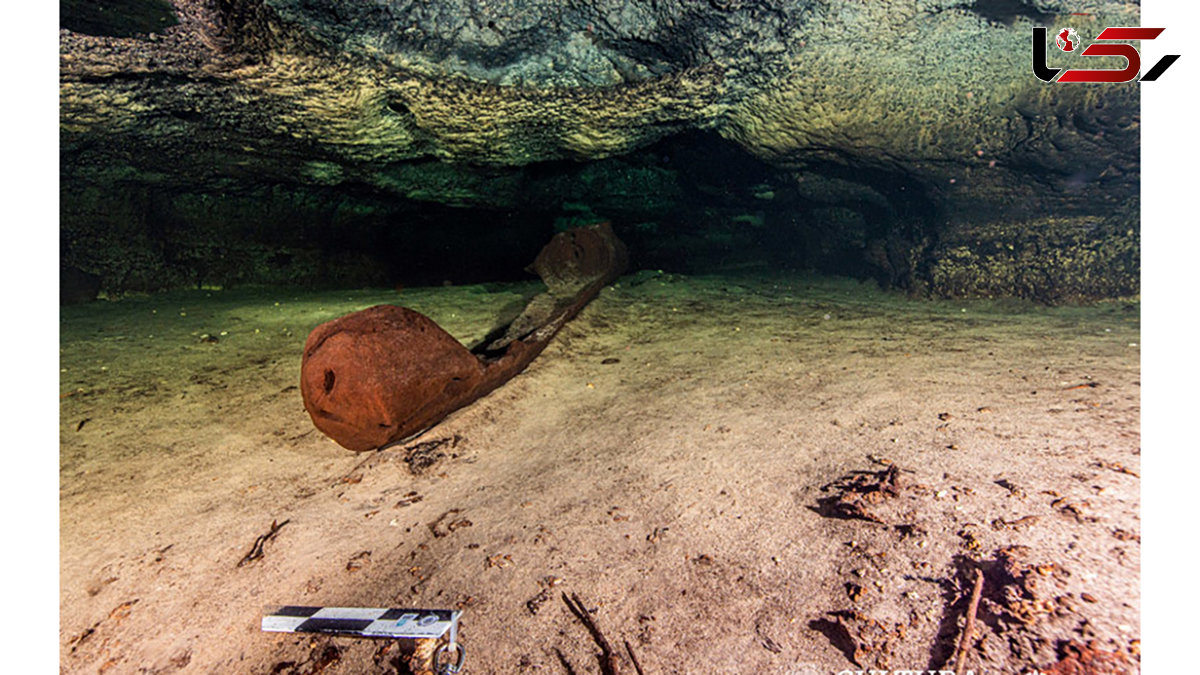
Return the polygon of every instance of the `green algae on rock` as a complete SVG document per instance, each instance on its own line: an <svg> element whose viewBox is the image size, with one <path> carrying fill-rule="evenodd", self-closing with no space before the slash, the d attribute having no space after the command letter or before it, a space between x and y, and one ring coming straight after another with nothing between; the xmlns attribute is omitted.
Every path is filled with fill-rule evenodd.
<svg viewBox="0 0 1200 675"><path fill-rule="evenodd" d="M1008 3L925 0L917 3L668 1L641 8L611 0L574 3L456 0L434 6L418 3L271 0L173 1L179 24L154 32L85 34L65 23L61 39L61 135L64 242L89 225L95 195L134 191L151 203L173 202L180 194L244 201L243 219L257 220L252 202L265 194L287 193L302 224L326 223L331 194L345 210L371 212L383 238L398 219L378 217L382 212L418 212L422 204L476 210L477 220L516 210L539 222L552 223L564 202L584 202L619 230L649 221L666 222L653 246L661 250L686 243L686 223L701 219L686 207L691 195L729 193L720 179L697 183L660 148L724 138L739 152L768 168L769 189L745 190L731 214L767 207L762 234L747 239L767 252L798 241L816 242L788 263L870 277L909 289L946 293L979 285L962 281L960 239L1046 219L1096 219L1139 193L1139 113L1137 84L1085 87L1046 85L1029 74L1028 43L1032 26L1069 20L1085 37L1108 25L1137 24L1137 6L1115 1ZM1101 281L1136 274L1137 257L1097 252L1092 262L1119 267L1077 277L1063 297L1104 297L1132 286ZM128 273L114 271L75 242L73 263L116 293L155 273L130 261ZM178 228L217 247L209 213L178 207ZM1042 248L1022 259L1054 276L1073 263ZM1025 283L1003 274L984 292L1038 297ZM1072 261L1103 244L1081 237ZM271 282L265 271L230 281ZM281 224L261 241L289 237ZM164 241L150 232L151 252ZM127 245L118 237L98 249Z"/></svg>

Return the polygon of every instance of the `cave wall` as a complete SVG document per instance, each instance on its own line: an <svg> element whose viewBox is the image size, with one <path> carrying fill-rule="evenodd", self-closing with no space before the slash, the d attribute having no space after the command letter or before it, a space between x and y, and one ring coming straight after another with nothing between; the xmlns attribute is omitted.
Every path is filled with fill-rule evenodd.
<svg viewBox="0 0 1200 675"><path fill-rule="evenodd" d="M1138 85L1044 85L1029 73L1030 27L1070 22L1084 36L1108 25L1137 25L1137 5L1103 0L918 0L906 3L725 1L652 3L449 0L437 3L372 0L172 0L173 26L149 0L128 0L129 10L98 22L71 3L61 5L61 173L63 266L97 276L108 292L233 283L424 283L446 262L500 277L530 245L570 219L609 219L634 246L636 264L695 272L753 262L876 278L882 283L940 296L1015 295L1053 302L1137 293Z"/></svg>

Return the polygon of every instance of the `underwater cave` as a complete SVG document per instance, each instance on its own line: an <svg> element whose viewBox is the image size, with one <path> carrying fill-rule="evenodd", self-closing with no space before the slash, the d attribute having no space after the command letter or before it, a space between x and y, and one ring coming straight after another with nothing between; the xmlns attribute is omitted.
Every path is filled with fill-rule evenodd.
<svg viewBox="0 0 1200 675"><path fill-rule="evenodd" d="M430 172L449 171L445 180L471 184L469 203L450 204L395 196L365 184L341 183L336 188L249 184L221 194L180 193L151 188L127 192L120 204L111 204L113 194L65 193L63 238L64 300L93 298L70 280L91 276L91 291L119 297L123 293L270 283L308 287L415 286L513 281L531 278L525 267L551 234L571 226L607 221L630 247L632 268L688 274L715 274L758 269L824 273L878 281L883 287L913 289L916 262L936 238L940 197L932 187L896 168L857 166L831 159L810 162L801 170L778 169L713 133L698 131L673 136L623 156L591 161L559 160L512 168L428 166Z"/></svg>
<svg viewBox="0 0 1200 675"><path fill-rule="evenodd" d="M716 133L693 130L621 156L595 160L554 160L510 168L421 162L394 170L437 183L404 197L365 183L346 181L334 186L243 183L214 194L141 186L121 186L120 191L64 188L62 240L63 302L169 289L274 284L308 287L415 286L513 281L531 278L524 267L551 234L574 225L609 221L631 250L633 268L688 274L718 274L751 269L820 273L875 280L882 286L924 295L1026 297L1045 302L1132 295L1137 291L1137 233L1129 231L1129 210L1091 217L1076 205L1055 209L1056 220L1017 232L988 223L963 223L971 216L1006 222L1036 220L1036 205L1007 203L1001 213L952 193L953 181L943 186L899 164L830 153L787 167L770 164ZM973 254L1007 270L1011 285L994 287L994 271L958 270L957 277L944 274L946 251L967 241ZM987 224L1005 238L997 242L976 230ZM1073 264L1067 255L1086 257L1086 263ZM1104 270L1093 267L1098 253Z"/></svg>
<svg viewBox="0 0 1200 675"><path fill-rule="evenodd" d="M1127 667L1140 659L1140 100L1136 82L1089 87L1046 85L1031 74L1028 49L1036 25L1071 25L1085 40L1104 25L1138 25L1137 3L1095 0L1084 14L1064 0L783 1L333 0L64 0L60 5L60 319L59 323L60 665L62 672L422 673L456 655L471 673L585 672L599 659L602 672L803 673L872 668L1072 671L1081 662ZM408 620L443 631L461 618L463 630L381 638ZM1051 66L1069 59L1048 42Z"/></svg>

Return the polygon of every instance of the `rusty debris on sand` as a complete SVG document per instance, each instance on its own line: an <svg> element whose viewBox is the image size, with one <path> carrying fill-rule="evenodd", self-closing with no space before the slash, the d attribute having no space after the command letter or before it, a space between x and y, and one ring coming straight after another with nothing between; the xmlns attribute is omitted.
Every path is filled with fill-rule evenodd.
<svg viewBox="0 0 1200 675"><path fill-rule="evenodd" d="M1126 675L1138 671L1134 664L1122 653L1099 650L1094 642L1084 645L1074 642L1069 642L1061 649L1062 659L1055 664L1039 669L1045 675Z"/></svg>
<svg viewBox="0 0 1200 675"><path fill-rule="evenodd" d="M902 486L899 467L892 465L879 472L856 472L824 487L823 490L836 489L838 494L819 500L821 513L828 516L851 519L860 519L884 524L884 520L876 511L876 507L891 498L898 496Z"/></svg>
<svg viewBox="0 0 1200 675"><path fill-rule="evenodd" d="M823 632L857 665L861 667L873 666L883 668L889 667L891 658L896 647L903 642L907 634L907 626L898 622L890 626L856 610L840 610L826 613L833 621L820 620L815 627Z"/></svg>
<svg viewBox="0 0 1200 675"><path fill-rule="evenodd" d="M1010 623L1029 626L1057 610L1062 598L1053 595L1048 586L1055 577L1062 574L1061 569L1055 564L1032 564L1027 561L1029 549L1022 546L1011 546L997 550L993 561L986 561L983 565L988 589L987 598L990 611Z"/></svg>

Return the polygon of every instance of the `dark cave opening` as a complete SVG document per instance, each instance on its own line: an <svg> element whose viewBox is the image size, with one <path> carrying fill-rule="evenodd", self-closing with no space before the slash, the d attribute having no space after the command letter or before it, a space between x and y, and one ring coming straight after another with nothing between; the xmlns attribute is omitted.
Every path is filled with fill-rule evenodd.
<svg viewBox="0 0 1200 675"><path fill-rule="evenodd" d="M689 258L687 248L671 252L659 247L655 250L667 266L676 265L696 271L757 264L788 271L810 271L861 278L873 278L886 286L908 286L911 272L896 254L900 248L908 249L927 239L936 219L938 199L923 182L906 173L843 156L813 158L789 168L778 168L754 157L735 144L710 134L694 133L665 143L667 156L678 158L690 223L701 223L710 233L706 255ZM727 250L711 251L714 242L729 242ZM688 236L682 227L677 236Z"/></svg>
<svg viewBox="0 0 1200 675"><path fill-rule="evenodd" d="M1019 16L1038 22L1044 22L1055 17L1054 13L1041 11L1035 6L1023 0L975 0L974 4L969 7L971 11L991 22L1008 25L1012 25Z"/></svg>
<svg viewBox="0 0 1200 675"><path fill-rule="evenodd" d="M394 214L386 218L384 227L375 228L365 237L348 245L339 235L325 243L325 250L349 249L368 254L377 259L389 285L419 286L525 280L535 277L525 270L548 239L552 221L550 214L515 210L496 211L423 204L419 212Z"/></svg>
<svg viewBox="0 0 1200 675"><path fill-rule="evenodd" d="M106 0L99 2L92 0L60 0L59 15L60 26L74 32L95 36L128 37L141 34L156 33L179 23L171 4L165 0Z"/></svg>
<svg viewBox="0 0 1200 675"><path fill-rule="evenodd" d="M650 269L687 274L758 272L814 272L875 280L885 287L911 288L936 221L937 197L919 180L900 171L843 157L822 156L788 168L774 167L713 132L689 132L623 156L585 162L562 160L515 168L430 166L455 188L466 184L478 191L466 206L403 198L359 182L327 186L242 185L239 192L213 193L147 191L116 211L107 203L79 209L80 190L63 188L63 268L98 276L108 294L185 287L278 284L317 287L420 286L526 280L535 278L526 268L554 232L574 225L608 221L630 250L630 271ZM104 213L115 229L106 230L98 214ZM112 191L92 190L104 199Z"/></svg>
<svg viewBox="0 0 1200 675"><path fill-rule="evenodd" d="M432 204L407 204L361 232L328 229L320 246L327 251L350 251L375 258L387 272L387 283L407 285L455 284L532 278L524 269L553 233L571 225L608 221L630 249L631 269L656 269L685 274L726 273L741 270L809 271L875 280L887 287L910 287L918 249L928 244L937 211L937 198L920 180L897 170L855 162L853 158L812 160L801 168L779 169L751 155L737 145L710 132L690 132L622 157L589 162L555 161L521 168L521 202L513 208L452 207Z"/></svg>

